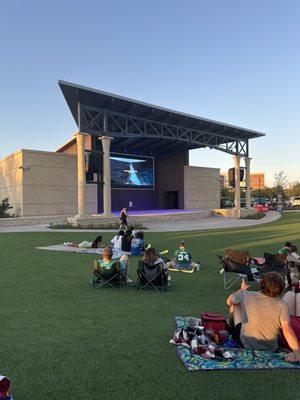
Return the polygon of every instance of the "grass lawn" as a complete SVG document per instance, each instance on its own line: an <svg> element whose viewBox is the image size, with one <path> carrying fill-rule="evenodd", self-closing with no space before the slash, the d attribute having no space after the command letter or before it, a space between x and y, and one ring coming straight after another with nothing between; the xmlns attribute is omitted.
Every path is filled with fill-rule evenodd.
<svg viewBox="0 0 300 400"><path fill-rule="evenodd" d="M62 253L38 250L34 247L71 241L78 242L84 239L92 239L96 234L79 232L19 233L0 234L1 295L0 374L5 374L11 378L13 383L12 393L15 400L49 400L70 399L74 400L119 399L243 399L278 399L299 398L300 387L299 372L295 370L262 371L188 372L177 357L175 347L168 343L174 328L173 317L177 315L188 316L198 316L201 311L226 313L225 300L227 294L223 288L216 255L222 253L229 247L241 250L250 250L253 255L260 256L265 251L276 252L284 241L290 240L300 247L300 213L286 213L281 220L270 224L249 228L212 231L157 233L146 232L146 239L160 250L168 248L172 253L180 239L186 240L195 260L201 260L202 272L192 275L172 273L172 291L160 294L150 291L139 293L133 288L91 290L89 283L94 255ZM132 258L130 277L135 280L137 259ZM111 237L111 233L103 233L104 238L107 242Z"/></svg>

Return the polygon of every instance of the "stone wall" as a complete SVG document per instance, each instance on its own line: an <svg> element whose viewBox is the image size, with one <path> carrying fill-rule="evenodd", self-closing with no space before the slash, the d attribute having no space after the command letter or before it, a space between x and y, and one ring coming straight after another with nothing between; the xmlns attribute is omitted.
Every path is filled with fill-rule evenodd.
<svg viewBox="0 0 300 400"><path fill-rule="evenodd" d="M22 160L22 152L21 150L8 156L0 161L0 201L7 197L9 198L9 202L13 209L8 211L18 216L23 216L23 185L22 181L23 177Z"/></svg>
<svg viewBox="0 0 300 400"><path fill-rule="evenodd" d="M212 209L220 207L220 182L219 178L220 174L220 170L215 168L184 166L184 208L188 210L199 209Z"/></svg>

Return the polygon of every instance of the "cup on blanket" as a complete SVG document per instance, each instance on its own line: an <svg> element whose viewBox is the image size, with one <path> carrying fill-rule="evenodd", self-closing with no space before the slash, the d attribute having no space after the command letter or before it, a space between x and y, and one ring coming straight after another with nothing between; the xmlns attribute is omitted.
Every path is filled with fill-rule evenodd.
<svg viewBox="0 0 300 400"><path fill-rule="evenodd" d="M224 330L220 330L218 333L219 339L220 344L222 344L226 342L229 336L228 331Z"/></svg>
<svg viewBox="0 0 300 400"><path fill-rule="evenodd" d="M209 339L214 340L215 335L215 331L212 329L206 329L205 332L206 335Z"/></svg>

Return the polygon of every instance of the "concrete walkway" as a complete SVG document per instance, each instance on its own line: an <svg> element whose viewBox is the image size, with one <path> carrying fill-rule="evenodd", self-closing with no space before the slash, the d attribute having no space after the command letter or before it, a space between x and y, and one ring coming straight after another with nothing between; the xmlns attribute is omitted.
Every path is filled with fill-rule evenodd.
<svg viewBox="0 0 300 400"><path fill-rule="evenodd" d="M272 222L278 220L282 215L276 211L269 211L264 218L259 220L226 218L221 216L216 216L204 218L200 218L196 220L178 221L174 221L154 222L146 223L146 227L151 231L156 232L179 231L202 230L221 229L232 228L247 227L259 225ZM59 229L57 230L48 228L48 224L40 224L42 225L22 226L0 227L0 233L19 232L93 232L100 232L97 230L70 229L66 230ZM103 230L103 232L115 232L115 230Z"/></svg>

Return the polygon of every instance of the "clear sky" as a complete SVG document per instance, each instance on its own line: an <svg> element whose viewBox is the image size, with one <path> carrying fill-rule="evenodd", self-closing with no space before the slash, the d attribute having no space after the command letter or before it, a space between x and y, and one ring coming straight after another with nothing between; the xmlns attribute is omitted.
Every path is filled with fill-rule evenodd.
<svg viewBox="0 0 300 400"><path fill-rule="evenodd" d="M185 112L265 132L266 138L253 140L250 147L253 172L266 171L267 183L272 183L274 173L284 169L290 180L300 180L300 10L300 1L254 0L198 0L192 1L163 0L139 1L65 0L56 1L10 0L0 4L0 81L0 158L20 148L55 150L71 137L76 127L56 81L62 79ZM198 150L191 153L191 164L218 167L224 170L233 165L231 156L214 150Z"/></svg>

